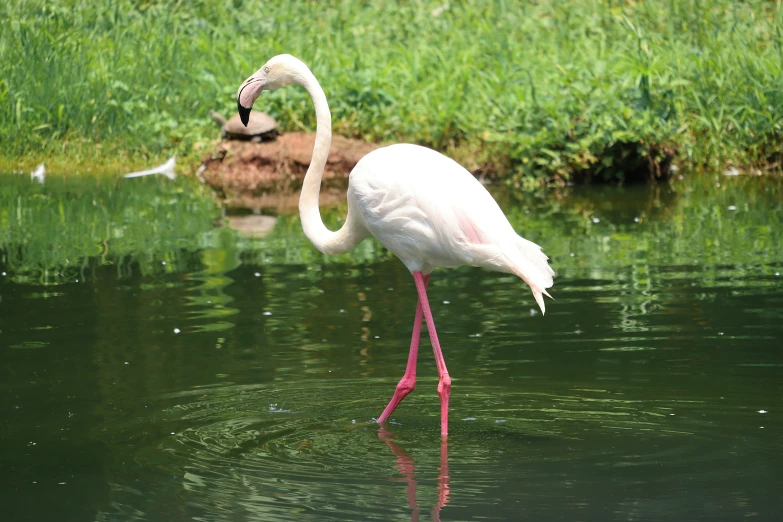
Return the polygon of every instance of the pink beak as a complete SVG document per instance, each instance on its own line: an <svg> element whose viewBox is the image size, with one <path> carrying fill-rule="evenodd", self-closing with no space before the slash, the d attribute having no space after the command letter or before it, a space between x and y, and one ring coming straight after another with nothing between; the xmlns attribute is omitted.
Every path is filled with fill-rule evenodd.
<svg viewBox="0 0 783 522"><path fill-rule="evenodd" d="M238 113L243 124L247 126L249 119L250 112L254 103L264 88L266 81L266 74L261 71L244 82L240 87L237 95Z"/></svg>

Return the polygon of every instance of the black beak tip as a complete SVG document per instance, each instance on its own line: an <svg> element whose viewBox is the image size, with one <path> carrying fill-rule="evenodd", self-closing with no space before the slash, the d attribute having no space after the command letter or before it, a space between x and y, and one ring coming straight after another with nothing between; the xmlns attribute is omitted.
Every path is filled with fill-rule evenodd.
<svg viewBox="0 0 783 522"><path fill-rule="evenodd" d="M239 116L240 114L240 119L244 126L247 127L249 120L249 116L252 108L247 108L243 107L239 101L237 101L238 110Z"/></svg>

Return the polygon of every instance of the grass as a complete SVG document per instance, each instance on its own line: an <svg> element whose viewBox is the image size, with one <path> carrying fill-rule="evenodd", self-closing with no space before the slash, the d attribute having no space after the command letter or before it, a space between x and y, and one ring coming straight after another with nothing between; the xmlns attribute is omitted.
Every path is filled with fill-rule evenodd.
<svg viewBox="0 0 783 522"><path fill-rule="evenodd" d="M421 143L451 154L471 168L506 177L513 186L524 187L545 182L590 179L621 180L630 175L657 176L673 161L685 166L713 169L729 165L762 170L778 169L783 154L783 10L780 1L676 0L471 1L453 2L438 14L439 2L280 2L200 0L195 2L104 0L88 4L62 0L9 0L0 7L0 18L6 20L0 38L0 169L30 168L44 158L56 165L134 166L159 160L173 152L194 163L219 134L207 114L211 108L232 114L237 85L273 55L287 51L305 60L320 80L329 98L336 133L378 142L407 141ZM303 90L286 89L262 96L258 108L274 115L285 130L314 129L314 112Z"/></svg>

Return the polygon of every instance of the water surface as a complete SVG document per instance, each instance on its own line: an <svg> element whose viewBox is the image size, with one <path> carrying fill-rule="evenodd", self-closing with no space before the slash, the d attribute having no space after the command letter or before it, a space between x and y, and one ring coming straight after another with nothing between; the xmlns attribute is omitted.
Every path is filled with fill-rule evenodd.
<svg viewBox="0 0 783 522"><path fill-rule="evenodd" d="M543 318L526 287L512 276L471 268L435 272L429 290L453 385L449 444L440 442L436 369L426 339L421 346L418 386L381 430L375 423L405 368L416 294L406 269L372 240L347 255L324 257L305 242L296 215L283 213L270 233L256 238L219 226L221 211L198 187L184 181L134 180L134 185L74 178L48 181L43 187L15 175L0 177L0 512L4 520L472 520L779 520L781 509L781 432L783 349L783 191L779 180L711 178L659 187L578 188L520 201L500 194L501 203L519 232L544 246L558 275ZM344 208L324 212L332 227L338 227Z"/></svg>

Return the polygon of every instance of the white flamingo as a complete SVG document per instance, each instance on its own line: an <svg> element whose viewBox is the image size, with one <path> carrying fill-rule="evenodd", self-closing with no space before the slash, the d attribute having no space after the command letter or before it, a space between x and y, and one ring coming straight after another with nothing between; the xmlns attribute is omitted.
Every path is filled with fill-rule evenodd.
<svg viewBox="0 0 783 522"><path fill-rule="evenodd" d="M539 246L517 235L492 196L468 171L451 159L431 149L411 144L396 144L375 150L360 160L351 173L347 193L348 212L343 226L336 232L328 230L322 222L319 209L319 190L331 142L331 118L325 94L314 76L304 63L291 55L279 55L271 59L240 86L237 96L239 114L246 125L253 104L263 90L273 90L292 84L303 86L311 96L316 112L317 130L312 159L304 179L299 206L304 233L317 249L327 255L350 251L370 234L399 258L412 273L418 294L418 299L407 368L389 404L378 419L379 423L386 421L399 403L415 387L417 355L423 315L433 347L439 374L438 392L441 404L441 435L445 438L448 433L448 407L451 382L441 350L426 293L430 273L437 267L477 266L517 275L529 285L542 312L546 311L542 295L553 283L553 272Z"/></svg>

